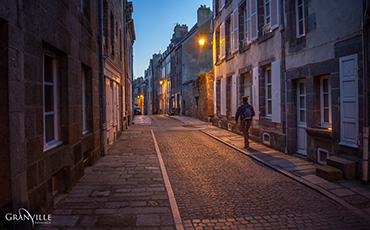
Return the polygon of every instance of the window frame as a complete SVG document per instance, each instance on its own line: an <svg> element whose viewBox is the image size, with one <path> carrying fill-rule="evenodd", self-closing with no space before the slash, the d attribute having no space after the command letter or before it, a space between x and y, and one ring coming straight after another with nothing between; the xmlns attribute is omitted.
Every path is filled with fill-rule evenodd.
<svg viewBox="0 0 370 230"><path fill-rule="evenodd" d="M271 0L264 0L264 26L270 25L271 23ZM266 7L268 4L269 14L267 17L266 10L268 8ZM269 19L269 22L267 22L267 18Z"/></svg>
<svg viewBox="0 0 370 230"><path fill-rule="evenodd" d="M266 117L271 118L272 118L272 112L273 114L272 107L273 100L272 97L272 71L271 66L267 67L266 67L264 71L265 77L265 88L266 94L265 92L266 102L266 107L265 105L266 110L265 115L266 113ZM271 113L269 113L269 103L271 100ZM270 82L268 82L268 71L270 74ZM269 91L269 87L267 86L270 86L270 99L268 96Z"/></svg>
<svg viewBox="0 0 370 230"><path fill-rule="evenodd" d="M45 152L50 150L62 144L62 143L59 139L59 124L58 119L59 121L58 106L58 93L57 86L58 88L57 79L58 81L57 74L57 62L55 58L51 56L53 55L44 54L43 57L43 143L44 143L43 147L43 151ZM52 86L53 88L53 111L50 111L46 112L45 109L45 88L46 84L48 86ZM54 139L49 141L45 141L47 140L46 131L46 116L50 116L51 115L55 116L54 117L54 123L53 121L54 129ZM52 59L53 82L46 82L45 79L45 56L47 56Z"/></svg>
<svg viewBox="0 0 370 230"><path fill-rule="evenodd" d="M295 0L295 5L296 21L296 37L299 38L305 36L305 26L304 7L304 0L302 0L302 2L299 6L298 4L298 0ZM299 19L299 7L302 6L302 19ZM300 33L299 28L299 24L301 20L302 22L302 33Z"/></svg>
<svg viewBox="0 0 370 230"><path fill-rule="evenodd" d="M82 99L82 133L83 135L87 133L88 133L87 126L87 116L86 112L87 108L86 105L87 107L86 99L87 101L86 92L86 72L85 68L82 67L81 75L82 85L81 89Z"/></svg>
<svg viewBox="0 0 370 230"><path fill-rule="evenodd" d="M332 118L331 113L332 113L331 94L331 79L329 75L324 76L320 77L320 110L321 124L320 126L324 128L331 128L332 126ZM328 92L324 92L324 87L323 82L326 78L328 81ZM324 94L327 94L328 96L328 108L324 107ZM328 114L329 120L328 122L325 121L324 112L326 108L328 110Z"/></svg>

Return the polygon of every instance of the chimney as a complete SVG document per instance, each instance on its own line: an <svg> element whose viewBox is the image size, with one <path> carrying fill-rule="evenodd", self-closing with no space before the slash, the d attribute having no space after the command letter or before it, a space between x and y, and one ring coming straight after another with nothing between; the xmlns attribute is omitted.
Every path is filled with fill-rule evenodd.
<svg viewBox="0 0 370 230"><path fill-rule="evenodd" d="M197 13L197 24L199 28L202 25L211 18L212 14L211 10L209 9L211 8L207 8L206 5L202 5L198 8Z"/></svg>
<svg viewBox="0 0 370 230"><path fill-rule="evenodd" d="M184 24L182 25L178 24L174 27L174 30L173 37L171 38L182 37L188 32L188 27Z"/></svg>

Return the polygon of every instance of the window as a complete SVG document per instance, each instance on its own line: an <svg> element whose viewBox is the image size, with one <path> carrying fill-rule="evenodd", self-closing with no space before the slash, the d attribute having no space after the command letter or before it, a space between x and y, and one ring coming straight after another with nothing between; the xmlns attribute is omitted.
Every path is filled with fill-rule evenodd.
<svg viewBox="0 0 370 230"><path fill-rule="evenodd" d="M250 42L250 15L249 4L244 4L241 8L242 12L240 16L242 17L240 18L243 23L243 28L241 36L242 43L242 47L246 47Z"/></svg>
<svg viewBox="0 0 370 230"><path fill-rule="evenodd" d="M227 77L226 88L226 105L227 115L230 114L231 116L231 87L232 77L230 76L231 77Z"/></svg>
<svg viewBox="0 0 370 230"><path fill-rule="evenodd" d="M60 144L58 132L59 132L58 121L58 107L57 100L58 102L57 91L57 64L55 60L50 56L44 55L43 64L44 62L43 71L43 106L44 138L44 152L53 148Z"/></svg>
<svg viewBox="0 0 370 230"><path fill-rule="evenodd" d="M107 0L104 0L103 5L103 45L106 47L104 48L108 48L108 5L106 1Z"/></svg>
<svg viewBox="0 0 370 230"><path fill-rule="evenodd" d="M270 15L271 9L271 0L264 0L264 23L265 25L269 25L270 23L270 19L271 19Z"/></svg>
<svg viewBox="0 0 370 230"><path fill-rule="evenodd" d="M82 85L81 89L82 99L82 133L85 134L88 132L87 129L87 119L86 112L87 110L86 105L87 107L86 98L86 73L85 68L82 67L81 75L82 81Z"/></svg>
<svg viewBox="0 0 370 230"><path fill-rule="evenodd" d="M90 0L81 0L81 5L80 10L87 19L90 20Z"/></svg>
<svg viewBox="0 0 370 230"><path fill-rule="evenodd" d="M225 5L225 0L216 0L219 1L218 8L219 13L224 7Z"/></svg>
<svg viewBox="0 0 370 230"><path fill-rule="evenodd" d="M225 29L226 33L225 32L226 42L226 56L230 56L232 54L233 32L234 32L233 27L233 15L231 15L226 21L225 25Z"/></svg>
<svg viewBox="0 0 370 230"><path fill-rule="evenodd" d="M304 7L303 0L296 0L296 24L297 38L304 36L305 36L305 28L304 11Z"/></svg>
<svg viewBox="0 0 370 230"><path fill-rule="evenodd" d="M269 67L270 68L266 68L265 74L266 86L266 116L272 116L272 85L271 72L271 68Z"/></svg>
<svg viewBox="0 0 370 230"><path fill-rule="evenodd" d="M321 148L318 148L317 151L317 160L319 164L321 164L326 165L327 163L327 157L329 157L329 151Z"/></svg>
<svg viewBox="0 0 370 230"><path fill-rule="evenodd" d="M251 75L250 72L249 72L242 74L239 79L239 87L240 85L239 92L239 104L243 104L242 99L243 96L248 96L249 98L249 104L253 104L251 95L252 89Z"/></svg>
<svg viewBox="0 0 370 230"><path fill-rule="evenodd" d="M320 78L320 100L321 120L321 126L327 128L331 128L332 123L331 120L331 85L330 76L325 76Z"/></svg>
<svg viewBox="0 0 370 230"><path fill-rule="evenodd" d="M218 28L215 33L215 63L217 63L220 59L221 61L220 50L221 47L220 42L220 28Z"/></svg>
<svg viewBox="0 0 370 230"><path fill-rule="evenodd" d="M115 31L114 22L114 16L112 12L111 13L111 54L115 55L114 54L114 39L115 41L114 36L114 29Z"/></svg>

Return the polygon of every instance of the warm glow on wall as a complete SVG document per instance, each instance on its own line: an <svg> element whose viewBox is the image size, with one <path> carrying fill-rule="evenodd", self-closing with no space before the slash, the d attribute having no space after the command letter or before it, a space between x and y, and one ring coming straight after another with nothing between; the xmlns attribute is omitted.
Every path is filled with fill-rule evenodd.
<svg viewBox="0 0 370 230"><path fill-rule="evenodd" d="M332 128L328 128L329 131L332 131Z"/></svg>

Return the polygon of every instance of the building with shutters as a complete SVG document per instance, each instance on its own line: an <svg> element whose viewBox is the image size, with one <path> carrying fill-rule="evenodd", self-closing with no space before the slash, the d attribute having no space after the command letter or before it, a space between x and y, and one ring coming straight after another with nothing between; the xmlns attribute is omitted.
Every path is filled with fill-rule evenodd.
<svg viewBox="0 0 370 230"><path fill-rule="evenodd" d="M314 1L297 0L295 1L286 1L285 8L286 26L285 24L286 35L285 40L286 80L288 95L287 99L288 122L287 126L288 146L288 152L297 152L312 161L325 164L328 156L337 155L357 162L357 177L361 178L362 167L360 163L363 157L364 147L364 134L363 127L368 127L368 118L365 119L366 110L368 103L363 86L368 75L363 73L363 55L365 54L362 43L362 1L348 1L343 0L333 1Z"/></svg>
<svg viewBox="0 0 370 230"><path fill-rule="evenodd" d="M235 132L239 132L239 128L235 123L235 114L238 106L242 104L241 96L247 96L256 113L251 129L251 138L283 151L285 147L285 121L283 112L284 108L284 83L282 76L283 55L282 51L283 41L283 34L280 27L281 15L280 11L282 2L277 0L266 1L250 0L237 1L225 0L214 0L213 44L214 78L214 124Z"/></svg>
<svg viewBox="0 0 370 230"><path fill-rule="evenodd" d="M214 0L213 48L214 52L214 103L215 125L236 132L240 132L234 121L235 110L241 103L241 97L247 95L256 112L251 129L251 138L274 148L290 154L295 154L317 163L326 164L327 157L334 155L356 161L356 178L368 179L368 131L369 124L368 73L367 69L368 61L368 19L362 19L362 15L368 12L368 0L352 2L341 0L337 1L301 0Z"/></svg>

